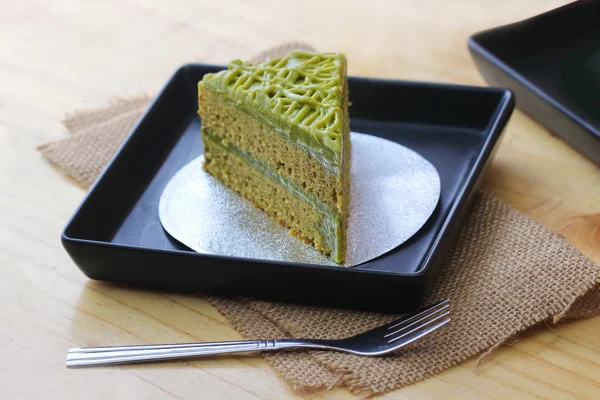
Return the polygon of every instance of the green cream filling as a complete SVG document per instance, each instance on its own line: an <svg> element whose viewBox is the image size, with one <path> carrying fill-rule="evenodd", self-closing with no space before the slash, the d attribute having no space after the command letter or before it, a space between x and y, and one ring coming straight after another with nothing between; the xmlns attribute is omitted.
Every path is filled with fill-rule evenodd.
<svg viewBox="0 0 600 400"><path fill-rule="evenodd" d="M257 170L267 177L310 205L318 212L320 219L318 223L313 227L321 236L325 247L331 250L331 257L336 261L341 260L342 240L341 224L342 225L341 217L338 211L319 199L315 196L305 191L297 185L289 180L281 176L272 168L262 161L254 157L251 152L243 150L221 138L210 134L207 128L203 127L202 132L204 138L209 140L240 159L249 166Z"/></svg>

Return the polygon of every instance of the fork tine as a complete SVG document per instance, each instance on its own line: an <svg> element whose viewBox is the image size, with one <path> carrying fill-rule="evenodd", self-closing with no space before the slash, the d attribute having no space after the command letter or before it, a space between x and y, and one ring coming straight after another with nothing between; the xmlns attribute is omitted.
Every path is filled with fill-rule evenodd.
<svg viewBox="0 0 600 400"><path fill-rule="evenodd" d="M431 333L440 328L451 321L451 318L446 318L427 328L419 331L415 334L411 334L403 335L402 337L395 339L394 346L394 350L397 350L426 336Z"/></svg>
<svg viewBox="0 0 600 400"><path fill-rule="evenodd" d="M450 321L450 317L448 317L451 311L447 311L442 314L430 319L419 325L408 330L405 329L398 331L398 334L388 339L388 344L390 344L404 338L408 340L413 341L417 339L411 339L412 335L418 338L425 336L420 334L421 331L426 331L429 333L438 328L444 325Z"/></svg>
<svg viewBox="0 0 600 400"><path fill-rule="evenodd" d="M388 331L394 328L394 330L383 336L388 337L397 335L399 333L415 326L423 325L424 322L440 314L445 312L446 316L449 312L449 303L443 306L438 308L432 309L414 316L410 318L410 320L403 321L389 328Z"/></svg>
<svg viewBox="0 0 600 400"><path fill-rule="evenodd" d="M406 316L396 321L392 322L385 327L389 330L396 328L400 329L400 328L409 324L427 315L433 314L439 310L449 308L449 299L445 299L441 301L425 308L416 314Z"/></svg>

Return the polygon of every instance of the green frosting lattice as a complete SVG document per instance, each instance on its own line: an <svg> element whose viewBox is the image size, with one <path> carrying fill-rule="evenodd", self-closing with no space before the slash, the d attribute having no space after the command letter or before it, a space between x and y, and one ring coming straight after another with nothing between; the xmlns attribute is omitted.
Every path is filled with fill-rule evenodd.
<svg viewBox="0 0 600 400"><path fill-rule="evenodd" d="M324 53L292 52L287 57L271 59L263 63L251 63L238 60L232 61L226 70L204 76L202 83L227 95L235 101L269 112L269 117L278 119L280 123L297 127L338 155L341 151L341 145L344 126L343 119L344 115L343 104L345 77L345 58L342 54Z"/></svg>

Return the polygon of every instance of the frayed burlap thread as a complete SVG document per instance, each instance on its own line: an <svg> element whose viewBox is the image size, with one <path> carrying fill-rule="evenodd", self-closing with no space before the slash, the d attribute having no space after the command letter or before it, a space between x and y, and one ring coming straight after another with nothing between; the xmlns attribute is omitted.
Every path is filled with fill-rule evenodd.
<svg viewBox="0 0 600 400"><path fill-rule="evenodd" d="M73 128L71 136L67 138L37 147L47 160L61 169L71 177L80 185L85 188L89 187L95 180L114 155L140 118L150 102L150 98L146 97L133 98L130 102L121 99L107 108L76 112L64 120L65 126Z"/></svg>
<svg viewBox="0 0 600 400"><path fill-rule="evenodd" d="M451 299L452 321L442 329L393 356L368 358L332 352L289 351L265 355L266 362L297 392L308 393L339 386L348 388L353 393L365 396L387 392L426 378L474 356L496 348L528 328L542 323L551 324L567 319L591 317L600 314L600 268L557 235L487 193L480 193L475 198L469 215L438 275L437 282L422 304L428 304L443 298ZM251 299L209 297L210 301L245 338L266 338L292 337L342 338L371 328L397 317L392 315L271 302ZM119 99L108 107L71 114L64 123L73 132L71 137L39 147L44 157L76 179L84 187L89 186L100 173L144 111L149 101L148 96L129 100ZM291 48L283 46L265 52L259 57L274 56Z"/></svg>

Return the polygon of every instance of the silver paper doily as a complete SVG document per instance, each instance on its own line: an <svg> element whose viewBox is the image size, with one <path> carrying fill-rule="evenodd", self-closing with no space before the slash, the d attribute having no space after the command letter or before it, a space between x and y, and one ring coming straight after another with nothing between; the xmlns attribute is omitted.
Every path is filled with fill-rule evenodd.
<svg viewBox="0 0 600 400"><path fill-rule="evenodd" d="M343 266L355 266L377 257L397 247L414 235L430 217L438 202L440 194L440 179L434 166L414 151L388 140L369 135L352 132L351 137L352 143L351 186L346 261ZM339 265L295 237L289 235L288 231L234 192L223 185L202 169L204 157L200 156L182 168L168 183L161 197L159 205L159 216L164 229L177 240L199 253L279 261L283 261L335 266Z"/></svg>

